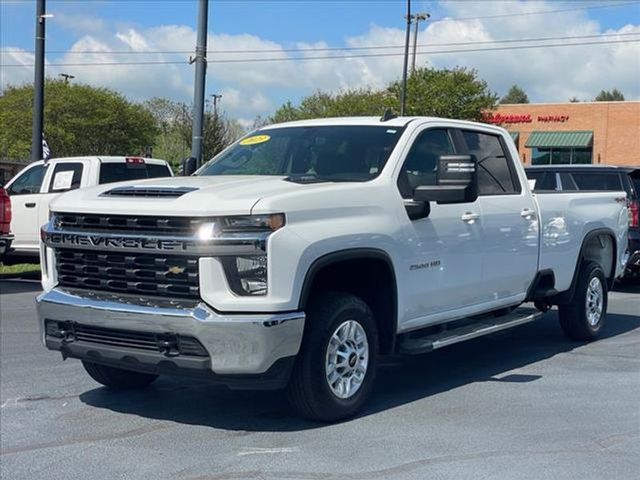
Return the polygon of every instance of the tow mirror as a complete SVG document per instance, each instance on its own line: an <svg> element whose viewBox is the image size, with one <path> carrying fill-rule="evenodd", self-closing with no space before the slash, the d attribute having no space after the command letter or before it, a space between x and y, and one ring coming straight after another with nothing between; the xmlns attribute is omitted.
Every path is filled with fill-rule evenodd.
<svg viewBox="0 0 640 480"><path fill-rule="evenodd" d="M185 176L189 176L193 174L197 169L197 159L194 157L190 157L182 161L182 175Z"/></svg>
<svg viewBox="0 0 640 480"><path fill-rule="evenodd" d="M477 180L477 162L475 157L471 155L444 155L439 157L437 169L437 176L436 185L421 185L417 187L414 192L414 200L421 202L429 202L434 201L438 204L470 203L475 201L478 195Z"/></svg>

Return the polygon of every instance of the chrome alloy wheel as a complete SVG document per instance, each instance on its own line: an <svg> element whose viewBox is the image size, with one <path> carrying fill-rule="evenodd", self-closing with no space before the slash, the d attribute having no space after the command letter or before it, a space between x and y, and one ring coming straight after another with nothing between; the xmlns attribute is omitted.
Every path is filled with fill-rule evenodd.
<svg viewBox="0 0 640 480"><path fill-rule="evenodd" d="M589 324L594 328L600 321L603 313L604 297L604 291L603 286L599 278L595 277L590 280L587 288L586 299L586 314Z"/></svg>
<svg viewBox="0 0 640 480"><path fill-rule="evenodd" d="M339 325L330 338L326 354L325 370L327 382L333 394L342 399L347 399L353 396L361 387L366 375L369 359L369 346L364 328L357 322L353 320L348 320Z"/></svg>

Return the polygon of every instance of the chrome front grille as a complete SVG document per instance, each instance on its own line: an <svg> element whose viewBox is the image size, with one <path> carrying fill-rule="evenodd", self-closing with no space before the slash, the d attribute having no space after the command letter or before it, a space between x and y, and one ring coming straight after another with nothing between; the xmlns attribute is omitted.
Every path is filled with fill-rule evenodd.
<svg viewBox="0 0 640 480"><path fill-rule="evenodd" d="M192 298L199 298L199 274L197 257L158 254L116 253L59 248L55 250L58 283L62 286L95 290L161 296Z"/></svg>
<svg viewBox="0 0 640 480"><path fill-rule="evenodd" d="M175 235L193 235L202 224L212 220L205 217L199 217L143 216L98 214L54 213L53 224L59 229L77 232L89 232L96 233L100 232L146 234Z"/></svg>

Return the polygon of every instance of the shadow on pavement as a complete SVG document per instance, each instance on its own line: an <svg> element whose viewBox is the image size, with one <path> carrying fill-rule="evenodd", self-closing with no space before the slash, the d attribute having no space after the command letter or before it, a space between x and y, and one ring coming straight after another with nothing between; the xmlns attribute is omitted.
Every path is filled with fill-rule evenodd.
<svg viewBox="0 0 640 480"><path fill-rule="evenodd" d="M492 381L510 383L533 382L542 377L538 375L511 374L500 376L505 372L520 368L577 348L583 344L566 340L559 326L555 312L551 312L542 320L416 357L396 357L384 359L380 362L376 384L372 397L359 417L364 417L476 382ZM288 405L284 392L259 392L231 391L204 383L163 377L147 390L135 392L112 392L104 388L99 388L83 393L79 398L87 405L148 418L239 431L293 431L320 428L323 424L301 420L295 416ZM610 315L600 338L604 339L620 335L640 327L640 316Z"/></svg>

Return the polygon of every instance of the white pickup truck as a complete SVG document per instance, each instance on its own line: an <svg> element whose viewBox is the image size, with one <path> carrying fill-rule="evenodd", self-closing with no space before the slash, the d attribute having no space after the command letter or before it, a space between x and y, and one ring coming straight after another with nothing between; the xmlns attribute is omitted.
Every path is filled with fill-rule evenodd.
<svg viewBox="0 0 640 480"><path fill-rule="evenodd" d="M17 257L39 257L40 227L48 221L49 203L63 192L80 188L121 181L173 176L169 163L163 160L135 157L111 156L57 158L46 161L42 160L29 164L6 184L5 188L11 199L13 212L11 224L11 232L14 236L11 255Z"/></svg>
<svg viewBox="0 0 640 480"><path fill-rule="evenodd" d="M194 176L106 185L67 193L51 203L51 220L42 228L43 293L37 300L43 343L50 349L81 360L93 379L111 388L144 387L162 374L191 375L209 378L235 388L287 388L293 406L305 416L330 422L353 415L371 393L378 356L393 353L417 354L535 320L552 305L558 305L561 327L571 338L588 341L596 337L605 319L608 289L625 268L628 216L624 192L577 192L532 194L513 142L506 130L483 124L434 118L366 118L315 120L268 126L244 137L199 169Z"/></svg>

